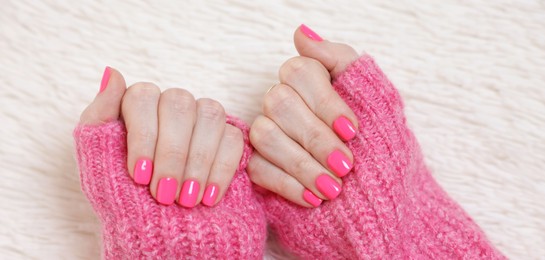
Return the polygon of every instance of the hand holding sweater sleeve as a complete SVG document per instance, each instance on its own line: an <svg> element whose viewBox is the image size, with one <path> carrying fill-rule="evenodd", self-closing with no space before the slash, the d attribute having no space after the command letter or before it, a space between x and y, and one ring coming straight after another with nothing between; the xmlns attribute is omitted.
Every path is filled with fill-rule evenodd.
<svg viewBox="0 0 545 260"><path fill-rule="evenodd" d="M262 197L269 221L280 242L293 253L305 259L501 259L505 258L491 244L480 229L458 204L451 199L436 182L425 165L418 143L406 124L400 95L370 56L363 55L333 80L333 86L358 117L360 128L355 138L347 144L354 154L354 170L343 179L343 191L337 199L325 202L316 209L303 208L293 204L272 193L266 193Z"/></svg>
<svg viewBox="0 0 545 260"><path fill-rule="evenodd" d="M222 202L212 208L203 206L187 209L176 205L164 206L157 203L151 196L147 187L135 184L128 175L126 164L126 131L122 121L115 121L98 126L78 125L74 131L77 159L80 172L82 189L96 212L103 226L103 258L112 259L262 259L266 230L262 207L256 200L245 170L246 164L251 152L247 137L248 128L242 122L230 117L228 122L240 128L244 132L245 140L244 154L240 165Z"/></svg>

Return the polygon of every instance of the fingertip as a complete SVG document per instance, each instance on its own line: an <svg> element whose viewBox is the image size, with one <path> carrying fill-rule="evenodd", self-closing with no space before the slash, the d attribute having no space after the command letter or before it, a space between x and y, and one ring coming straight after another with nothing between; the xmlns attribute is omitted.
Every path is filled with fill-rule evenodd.
<svg viewBox="0 0 545 260"><path fill-rule="evenodd" d="M99 91L97 96L106 96L112 99L120 99L123 95L126 89L126 84L125 80L123 76L119 71L112 67L106 66L104 70L103 76L101 80Z"/></svg>
<svg viewBox="0 0 545 260"><path fill-rule="evenodd" d="M300 32L309 39L316 42L322 42L323 40L324 39L310 28L304 24L302 24L298 27L298 31Z"/></svg>
<svg viewBox="0 0 545 260"><path fill-rule="evenodd" d="M181 188L178 200L178 204L184 207L188 208L192 208L196 206L199 202L200 188L199 180L195 178L191 178L184 181Z"/></svg>
<svg viewBox="0 0 545 260"><path fill-rule="evenodd" d="M332 42L325 40L314 31L304 24L301 24L294 33L294 43L299 55L318 60L330 72L332 77L334 77L344 70L348 65L358 58L358 53L350 46L346 44Z"/></svg>
<svg viewBox="0 0 545 260"><path fill-rule="evenodd" d="M215 206L217 201L221 200L221 197L219 197L219 187L217 184L211 183L206 187L201 203L206 206L211 207Z"/></svg>
<svg viewBox="0 0 545 260"><path fill-rule="evenodd" d="M123 76L114 68L106 66L102 74L102 78L100 82L100 87L97 95L91 104L85 109L80 118L80 123L85 124L100 124L119 119L122 98L126 89L126 84Z"/></svg>
<svg viewBox="0 0 545 260"><path fill-rule="evenodd" d="M112 68L108 66L106 66L104 70L100 86L99 93L103 92L106 88L108 84L109 80L109 79L111 75Z"/></svg>
<svg viewBox="0 0 545 260"><path fill-rule="evenodd" d="M336 134L344 141L349 141L354 138L357 133L357 126L353 123L354 121L350 119L343 115L341 116L340 116L333 122L332 127Z"/></svg>
<svg viewBox="0 0 545 260"><path fill-rule="evenodd" d="M322 204L323 200L319 198L319 197L313 194L310 190L306 189L305 189L303 193L303 197L304 201L311 205L314 208L319 206Z"/></svg>

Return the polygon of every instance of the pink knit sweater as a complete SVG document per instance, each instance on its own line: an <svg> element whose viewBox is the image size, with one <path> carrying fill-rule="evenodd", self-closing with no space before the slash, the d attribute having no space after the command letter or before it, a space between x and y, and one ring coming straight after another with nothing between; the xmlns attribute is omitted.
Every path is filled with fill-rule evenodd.
<svg viewBox="0 0 545 260"><path fill-rule="evenodd" d="M358 134L348 144L354 155L354 171L343 178L343 191L339 197L314 209L302 208L270 192L254 194L244 169L252 151L248 143L247 126L231 118L230 122L244 130L246 147L239 169L225 197L216 208L198 207L189 210L176 206L161 206L154 202L146 187L134 185L128 176L126 165L125 130L121 122L113 122L99 127L78 126L74 133L83 189L103 223L104 255L107 259L132 258L170 259L191 258L251 259L262 257L265 235L265 216L280 242L288 250L303 259L498 259L505 258L490 243L476 224L437 184L426 167L416 140L406 125L401 97L371 58L363 55L334 80L334 87L358 116L360 127Z"/></svg>
<svg viewBox="0 0 545 260"><path fill-rule="evenodd" d="M129 176L126 164L126 131L123 123L119 121L111 122L101 126L89 126L79 125L74 132L82 188L102 223L103 249L103 258L108 259L262 259L266 236L266 221L262 207L257 200L245 170L252 149L248 144L248 128L244 123L229 117L228 122L242 129L245 137L244 151L240 165L221 203L213 207L199 205L191 210L180 206L165 206L157 203L150 194L148 187L135 184Z"/></svg>

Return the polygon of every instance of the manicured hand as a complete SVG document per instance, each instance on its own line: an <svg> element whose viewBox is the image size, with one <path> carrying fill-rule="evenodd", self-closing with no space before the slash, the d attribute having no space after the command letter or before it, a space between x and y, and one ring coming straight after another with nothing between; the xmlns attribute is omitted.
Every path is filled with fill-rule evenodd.
<svg viewBox="0 0 545 260"><path fill-rule="evenodd" d="M321 204L323 200L331 200L337 197L343 188L341 178L351 171L353 163L352 153L344 143L352 139L357 133L358 123L354 114L332 87L331 80L349 64L358 58L356 51L348 45L330 42L323 39L307 27L302 25L295 31L294 38L295 46L301 56L291 58L282 65L279 71L279 84L272 87L265 96L263 103L263 114L257 117L250 130L250 139L256 151L249 164L248 171L253 182L260 186L276 193L291 201L306 207L315 207Z"/></svg>
<svg viewBox="0 0 545 260"><path fill-rule="evenodd" d="M127 88L123 76L114 69L107 67L104 72L100 90L95 99L81 115L80 124L97 125L120 119L124 120L127 132L127 158L128 172L136 183L149 186L152 196L161 204L170 205L176 201L182 206L191 208L201 202L205 205L212 206L220 201L229 185L242 156L243 144L242 132L238 128L226 123L226 113L219 102L209 99L195 99L192 94L183 89L173 88L162 92L155 84L140 82Z"/></svg>

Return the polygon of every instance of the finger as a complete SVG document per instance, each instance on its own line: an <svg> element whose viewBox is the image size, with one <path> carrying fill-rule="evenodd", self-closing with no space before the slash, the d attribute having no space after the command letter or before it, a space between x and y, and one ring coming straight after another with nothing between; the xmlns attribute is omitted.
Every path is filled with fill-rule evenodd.
<svg viewBox="0 0 545 260"><path fill-rule="evenodd" d="M227 189L238 167L243 151L243 136L241 130L234 126L227 123L219 146L207 181L207 185L202 199L202 203L207 206L214 206L217 202L221 200Z"/></svg>
<svg viewBox="0 0 545 260"><path fill-rule="evenodd" d="M297 50L300 55L318 60L331 74L334 79L339 73L344 71L346 67L358 58L358 54L351 46L344 44L331 42L322 38L308 27L303 24L301 24L294 33L294 43Z"/></svg>
<svg viewBox="0 0 545 260"><path fill-rule="evenodd" d="M253 183L258 185L283 197L288 200L305 207L318 207L322 202L322 200L307 189L296 179L285 172L281 169L272 164L258 153L254 153L249 161L247 169L249 176Z"/></svg>
<svg viewBox="0 0 545 260"><path fill-rule="evenodd" d="M352 168L352 153L345 144L338 139L334 132L309 109L301 98L291 87L284 84L279 84L266 94L263 107L264 113L267 117L271 118L289 137L297 142L307 151L320 163L325 167L327 167L339 177L345 176Z"/></svg>
<svg viewBox="0 0 545 260"><path fill-rule="evenodd" d="M127 130L127 164L130 175L137 184L148 185L152 175L154 154L157 136L157 106L160 94L159 88L153 84L141 82L135 84L128 88L122 102L122 114Z"/></svg>
<svg viewBox="0 0 545 260"><path fill-rule="evenodd" d="M159 136L158 136L155 159L156 165L150 187L152 194L160 203L168 205L173 204L178 196L180 190L186 164L195 119L196 107L195 100L192 94L185 90L172 88L165 91L161 94L159 104Z"/></svg>
<svg viewBox="0 0 545 260"><path fill-rule="evenodd" d="M226 118L224 109L219 102L210 99L199 99L197 102L197 118L192 137L189 151L188 162L185 169L184 180L179 202L183 206L188 207L192 207L201 201L204 190L199 188L204 186L210 173L211 167L213 163L222 137L224 133Z"/></svg>
<svg viewBox="0 0 545 260"><path fill-rule="evenodd" d="M264 116L259 116L254 122L250 130L250 138L251 142L259 153L266 159L292 176L313 193L322 198L333 199L337 197L341 191L341 180L332 174L319 163L303 148L289 137L270 119Z"/></svg>
<svg viewBox="0 0 545 260"><path fill-rule="evenodd" d="M355 135L358 124L355 114L353 112L333 88L330 82L329 74L322 65L322 64L315 60L310 58L298 56L290 59L283 64L279 72L280 81L292 87L301 97L312 111L323 121L336 132L339 137L345 141L352 139Z"/></svg>
<svg viewBox="0 0 545 260"><path fill-rule="evenodd" d="M121 101L126 89L126 84L122 75L116 70L110 67L106 67L103 74L99 91L93 102L83 111L80 120L80 124L96 125L119 119L121 105Z"/></svg>

